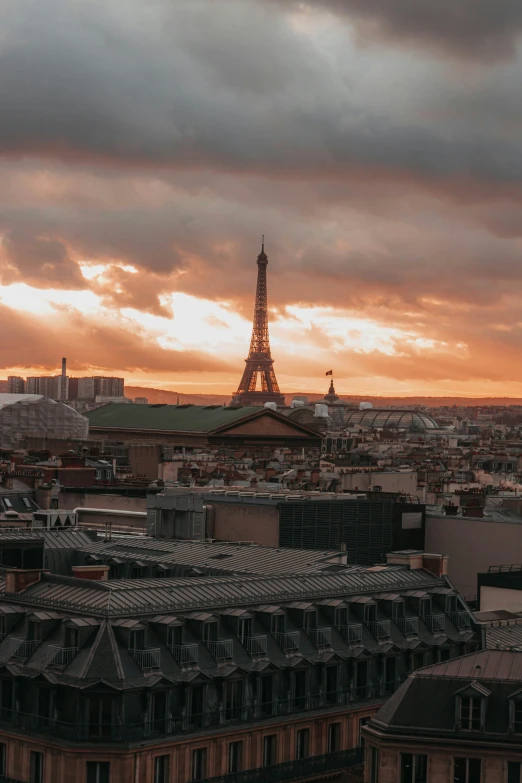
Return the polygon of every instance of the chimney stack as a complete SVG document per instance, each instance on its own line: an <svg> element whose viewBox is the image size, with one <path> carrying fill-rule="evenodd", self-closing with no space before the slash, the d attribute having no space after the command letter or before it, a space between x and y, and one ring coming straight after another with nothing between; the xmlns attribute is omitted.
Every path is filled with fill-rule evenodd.
<svg viewBox="0 0 522 783"><path fill-rule="evenodd" d="M74 578L86 579L96 581L107 581L110 568L110 566L104 565L83 565L79 566L72 566L72 570Z"/></svg>
<svg viewBox="0 0 522 783"><path fill-rule="evenodd" d="M42 571L42 569L13 569L5 568L5 594L14 594L22 592L33 583L40 581L43 573L49 573L49 571Z"/></svg>
<svg viewBox="0 0 522 783"><path fill-rule="evenodd" d="M67 398L67 387L66 364L66 358L62 358L62 367L60 383L60 400L64 402Z"/></svg>

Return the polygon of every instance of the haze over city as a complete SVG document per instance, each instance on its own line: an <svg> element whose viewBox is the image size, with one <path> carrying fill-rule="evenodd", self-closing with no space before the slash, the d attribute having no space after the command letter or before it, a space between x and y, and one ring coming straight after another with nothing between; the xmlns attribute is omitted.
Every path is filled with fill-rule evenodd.
<svg viewBox="0 0 522 783"><path fill-rule="evenodd" d="M1 375L33 375L57 371L60 356L67 356L71 374L123 374L129 385L228 395L236 389L248 350L261 234L266 234L271 348L281 391L324 391L324 372L333 366L338 394L407 395L520 396L521 193L520 104L522 7L509 2L430 0L367 0L273 0L109 1L21 0L1 4L0 77L0 275Z"/></svg>

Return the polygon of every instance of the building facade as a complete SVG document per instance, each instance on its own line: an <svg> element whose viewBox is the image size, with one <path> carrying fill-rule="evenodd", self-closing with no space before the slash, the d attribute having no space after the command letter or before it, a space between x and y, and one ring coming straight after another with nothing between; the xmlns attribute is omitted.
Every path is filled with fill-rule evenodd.
<svg viewBox="0 0 522 783"><path fill-rule="evenodd" d="M365 783L489 783L519 783L522 779L522 652L510 652L503 650L487 650L416 671L363 729L366 756Z"/></svg>
<svg viewBox="0 0 522 783"><path fill-rule="evenodd" d="M53 575L39 570L6 570L0 600L0 771L15 781L73 783L182 783L245 770L256 780L256 770L272 765L271 780L305 779L323 772L341 771L358 760L360 729L413 669L425 663L450 658L478 645L470 613L445 578L423 570L396 566L379 569L345 568L338 572L305 576L221 577L106 580L109 565L74 568L77 578Z"/></svg>

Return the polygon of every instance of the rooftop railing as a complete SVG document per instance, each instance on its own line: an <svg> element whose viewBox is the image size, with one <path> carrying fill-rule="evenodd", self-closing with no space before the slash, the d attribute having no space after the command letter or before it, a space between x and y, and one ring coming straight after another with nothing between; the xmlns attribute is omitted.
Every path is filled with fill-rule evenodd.
<svg viewBox="0 0 522 783"><path fill-rule="evenodd" d="M447 613L451 621L455 626L459 630L470 628L470 617L468 613L463 611L453 611Z"/></svg>
<svg viewBox="0 0 522 783"><path fill-rule="evenodd" d="M37 640L25 640L17 638L12 638L12 643L17 645L13 655L14 658L27 658L31 656L39 645L41 643Z"/></svg>
<svg viewBox="0 0 522 783"><path fill-rule="evenodd" d="M300 635L299 631L292 631L290 632L275 632L274 636L279 647L285 651L297 650L299 647Z"/></svg>
<svg viewBox="0 0 522 783"><path fill-rule="evenodd" d="M208 641L205 643L207 648L216 661L223 660L230 660L233 656L233 639L223 640Z"/></svg>
<svg viewBox="0 0 522 783"><path fill-rule="evenodd" d="M363 631L362 624L351 624L347 625L342 625L338 628L344 640L350 644L354 644L362 642L362 635Z"/></svg>
<svg viewBox="0 0 522 783"><path fill-rule="evenodd" d="M436 633L444 633L446 629L446 616L443 614L429 614L422 617L422 620L430 631L435 634Z"/></svg>
<svg viewBox="0 0 522 783"><path fill-rule="evenodd" d="M136 662L143 670L152 669L160 669L160 648L148 649L141 650L131 649L129 650L133 656Z"/></svg>
<svg viewBox="0 0 522 783"><path fill-rule="evenodd" d="M404 636L414 636L418 634L418 617L411 617L407 618L398 618L394 620L400 630Z"/></svg>
<svg viewBox="0 0 522 783"><path fill-rule="evenodd" d="M331 629L328 627L324 627L320 628L311 629L307 630L307 634L314 645L318 648L327 648L331 647Z"/></svg>
<svg viewBox="0 0 522 783"><path fill-rule="evenodd" d="M367 623L369 629L375 639L379 640L389 638L391 635L391 624L390 620L383 620L379 621L371 621Z"/></svg>
<svg viewBox="0 0 522 783"><path fill-rule="evenodd" d="M49 645L49 649L54 653L51 663L54 665L68 665L74 658L77 654L79 648L75 647L65 648L52 645Z"/></svg>
<svg viewBox="0 0 522 783"><path fill-rule="evenodd" d="M170 645L169 648L175 660L181 664L192 664L198 662L199 649L197 643L192 644Z"/></svg>
<svg viewBox="0 0 522 783"><path fill-rule="evenodd" d="M241 637L240 639L241 643L251 657L266 655L267 649L267 635L255 635L257 636Z"/></svg>

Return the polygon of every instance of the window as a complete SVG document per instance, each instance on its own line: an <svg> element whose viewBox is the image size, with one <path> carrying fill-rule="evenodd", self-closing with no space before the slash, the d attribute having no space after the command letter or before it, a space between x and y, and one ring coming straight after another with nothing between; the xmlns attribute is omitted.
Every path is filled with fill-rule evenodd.
<svg viewBox="0 0 522 783"><path fill-rule="evenodd" d="M401 756L401 783L427 783L427 755L419 755L404 753Z"/></svg>
<svg viewBox="0 0 522 783"><path fill-rule="evenodd" d="M225 720L241 719L243 700L243 681L240 680L225 682L225 697L224 701L225 715Z"/></svg>
<svg viewBox="0 0 522 783"><path fill-rule="evenodd" d="M422 653L414 653L412 657L412 672L419 668L422 668L425 664L425 654L421 652Z"/></svg>
<svg viewBox="0 0 522 783"><path fill-rule="evenodd" d="M65 648L71 648L78 649L79 646L78 641L79 637L77 628L73 628L67 627L65 635Z"/></svg>
<svg viewBox="0 0 522 783"><path fill-rule="evenodd" d="M204 719L204 692L205 686L201 685L199 686L194 686L191 690L191 723L196 727L202 727Z"/></svg>
<svg viewBox="0 0 522 783"><path fill-rule="evenodd" d="M335 615L336 621L335 623L337 628L348 625L348 608L341 608L337 609Z"/></svg>
<svg viewBox="0 0 522 783"><path fill-rule="evenodd" d="M5 775L6 773L7 746L3 743L0 743L0 775Z"/></svg>
<svg viewBox="0 0 522 783"><path fill-rule="evenodd" d="M130 636L129 649L134 652L144 650L145 646L145 629L138 629L130 631Z"/></svg>
<svg viewBox="0 0 522 783"><path fill-rule="evenodd" d="M513 731L516 733L522 733L522 700L515 700L513 703Z"/></svg>
<svg viewBox="0 0 522 783"><path fill-rule="evenodd" d="M30 621L28 625L28 641L35 641L40 642L42 637L41 634L41 623L37 622Z"/></svg>
<svg viewBox="0 0 522 783"><path fill-rule="evenodd" d="M263 716L270 715L272 714L274 697L274 684L272 675L265 675L260 678L260 686L261 712Z"/></svg>
<svg viewBox="0 0 522 783"><path fill-rule="evenodd" d="M454 758L454 783L481 783L481 760L474 758Z"/></svg>
<svg viewBox="0 0 522 783"><path fill-rule="evenodd" d="M135 579L141 579L143 571L143 567L134 566L132 568L131 566L131 571L130 578Z"/></svg>
<svg viewBox="0 0 522 783"><path fill-rule="evenodd" d="M192 756L192 780L196 781L201 780L207 777L207 748L199 748L194 750Z"/></svg>
<svg viewBox="0 0 522 783"><path fill-rule="evenodd" d="M182 625L175 625L177 626L172 626L167 629L167 642L168 646L172 648L178 646L182 645Z"/></svg>
<svg viewBox="0 0 522 783"><path fill-rule="evenodd" d="M376 622L376 606L373 604L369 604L364 607L364 621L366 624L370 622Z"/></svg>
<svg viewBox="0 0 522 783"><path fill-rule="evenodd" d="M270 766L276 763L277 759L277 735L273 734L274 735L268 735L263 738L263 766Z"/></svg>
<svg viewBox="0 0 522 783"><path fill-rule="evenodd" d="M359 747L360 747L364 748L365 744L365 738L362 732L363 727L368 723L370 719L369 717L364 717L366 718L361 718L359 721L359 726L358 737L359 741L358 743Z"/></svg>
<svg viewBox="0 0 522 783"><path fill-rule="evenodd" d="M460 728L466 730L480 730L481 726L481 697L467 697L463 696L460 700Z"/></svg>
<svg viewBox="0 0 522 783"><path fill-rule="evenodd" d="M228 758L228 773L236 773L242 771L242 766L243 744L241 741L237 741L229 743Z"/></svg>
<svg viewBox="0 0 522 783"><path fill-rule="evenodd" d="M341 748L341 723L333 723L328 725L328 753L333 753L338 752Z"/></svg>
<svg viewBox="0 0 522 783"><path fill-rule="evenodd" d="M392 604L392 617L394 621L405 618L405 609L403 601L397 601Z"/></svg>
<svg viewBox="0 0 522 783"><path fill-rule="evenodd" d="M304 613L303 626L305 631L314 630L317 626L317 613L314 609L313 611L307 611Z"/></svg>
<svg viewBox="0 0 522 783"><path fill-rule="evenodd" d="M308 674L307 670L299 670L294 673L294 706L299 709L306 709L306 704L308 692L307 685Z"/></svg>
<svg viewBox="0 0 522 783"><path fill-rule="evenodd" d="M273 615L271 619L271 634L280 633L285 633L285 614L279 614L277 615Z"/></svg>
<svg viewBox="0 0 522 783"><path fill-rule="evenodd" d="M306 729L297 730L296 737L296 759L302 759L307 758L310 754L310 731L307 727Z"/></svg>
<svg viewBox="0 0 522 783"><path fill-rule="evenodd" d="M438 652L438 658L439 662L444 662L450 660L451 655L451 651L450 648L441 648Z"/></svg>
<svg viewBox="0 0 522 783"><path fill-rule="evenodd" d="M333 704L337 702L338 698L338 666L326 666L326 701Z"/></svg>
<svg viewBox="0 0 522 783"><path fill-rule="evenodd" d="M239 634L239 638L242 642L246 639L252 637L252 622L251 618L243 618L239 620L238 628Z"/></svg>
<svg viewBox="0 0 522 783"><path fill-rule="evenodd" d="M206 643L214 641L217 641L218 635L218 626L217 622L209 622L203 624L202 637L204 642Z"/></svg>
<svg viewBox="0 0 522 783"><path fill-rule="evenodd" d="M370 783L379 783L379 749L374 746L371 747L370 764Z"/></svg>
<svg viewBox="0 0 522 783"><path fill-rule="evenodd" d="M3 720L10 720L12 715L14 690L12 680L0 680L0 709Z"/></svg>
<svg viewBox="0 0 522 783"><path fill-rule="evenodd" d="M424 599L420 600L419 604L420 612L421 617L426 617L426 616L431 614L431 598L426 598L428 599Z"/></svg>
<svg viewBox="0 0 522 783"><path fill-rule="evenodd" d="M37 700L38 704L38 709L37 713L39 718L40 725L49 725L53 715L53 695L52 690L48 687L40 687L38 690L38 696Z"/></svg>
<svg viewBox="0 0 522 783"><path fill-rule="evenodd" d="M88 713L89 737L111 737L114 700L112 696L101 695L88 698Z"/></svg>
<svg viewBox="0 0 522 783"><path fill-rule="evenodd" d="M86 783L110 783L110 762L102 762L92 761L86 763L87 774L86 779Z"/></svg>
<svg viewBox="0 0 522 783"><path fill-rule="evenodd" d="M31 751L30 754L30 783L43 783L43 779L44 759L43 754L39 752Z"/></svg>
<svg viewBox="0 0 522 783"><path fill-rule="evenodd" d="M152 730L164 733L166 729L167 705L167 691L163 690L153 691L151 695L151 704L152 726Z"/></svg>
<svg viewBox="0 0 522 783"><path fill-rule="evenodd" d="M521 773L522 765L518 762L508 762L508 772L507 783L522 783L522 777Z"/></svg>
<svg viewBox="0 0 522 783"><path fill-rule="evenodd" d="M169 763L170 759L168 755L163 755L155 757L154 762L154 783L169 783Z"/></svg>

